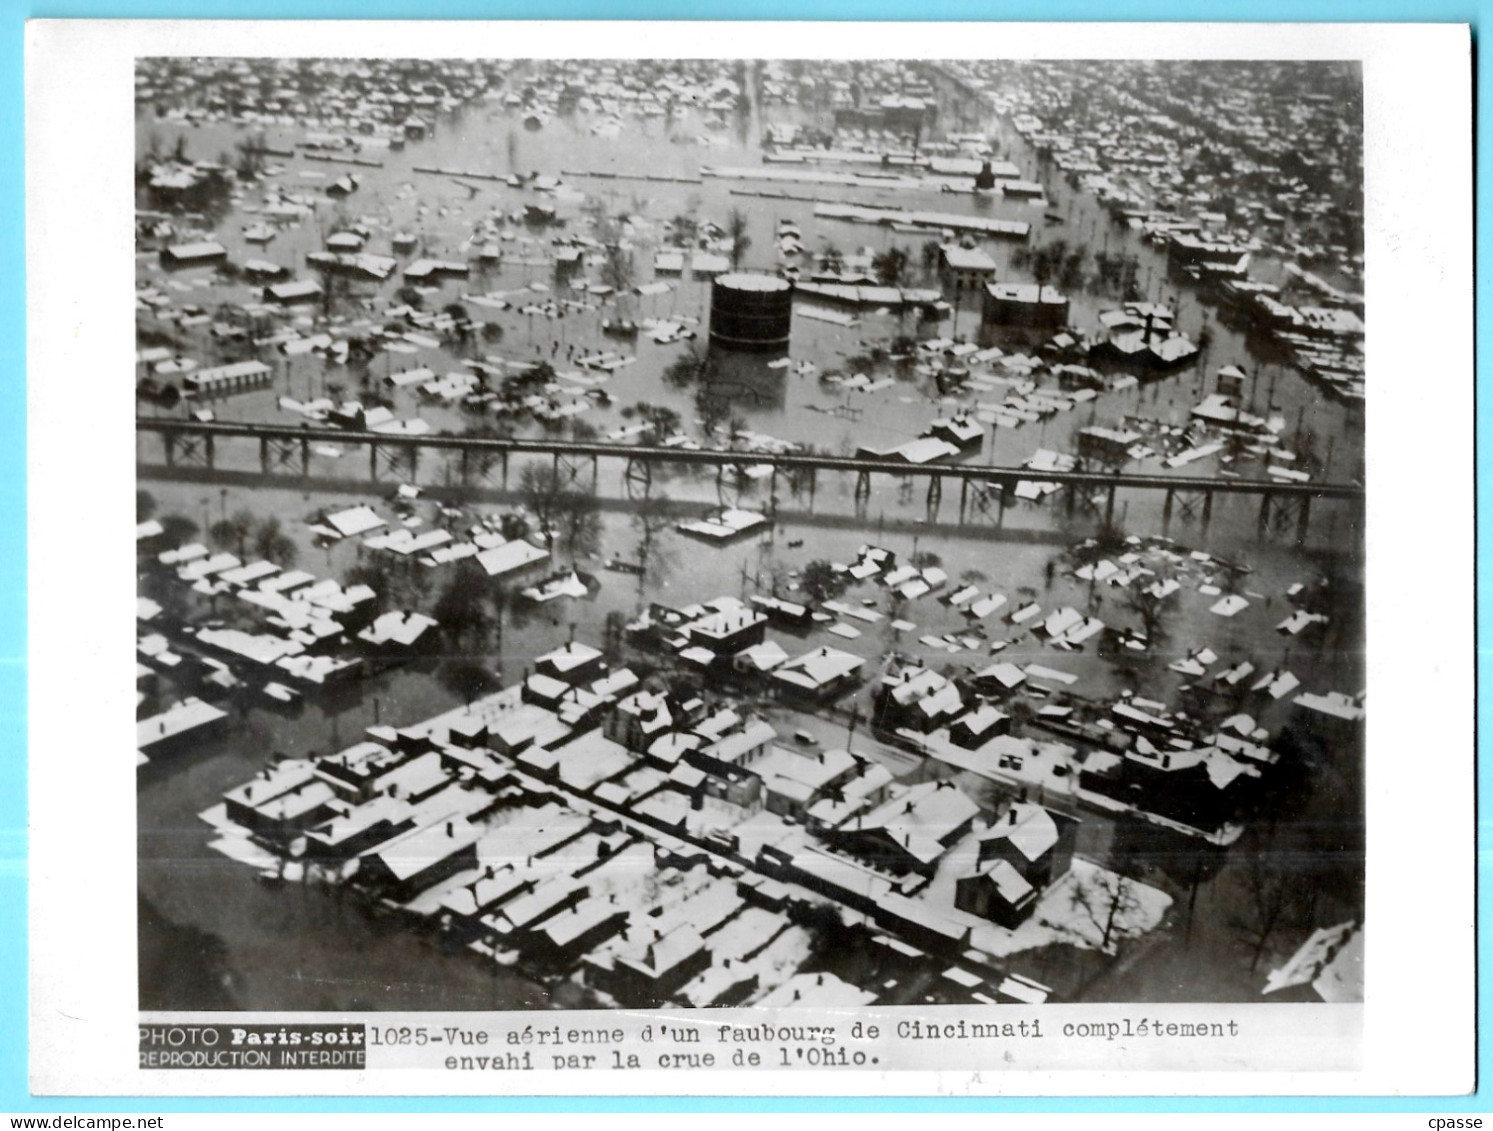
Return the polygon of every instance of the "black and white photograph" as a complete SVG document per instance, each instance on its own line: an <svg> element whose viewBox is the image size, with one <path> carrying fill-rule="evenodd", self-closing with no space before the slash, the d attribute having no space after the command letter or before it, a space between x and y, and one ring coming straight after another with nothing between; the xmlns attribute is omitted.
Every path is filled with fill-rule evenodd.
<svg viewBox="0 0 1493 1131"><path fill-rule="evenodd" d="M1364 922L1363 183L1361 72L1353 63L1148 61L145 59L136 75L136 289L140 999L143 1009L327 1010L1361 1000Z"/></svg>
<svg viewBox="0 0 1493 1131"><path fill-rule="evenodd" d="M1179 29L1095 52L1095 35L950 41L836 40L836 32L656 41L585 24L579 38L451 38L134 38L107 80L134 129L99 158L121 244L106 273L109 442L133 434L132 455L98 457L113 509L134 474L135 768L111 749L109 871L122 1021L139 1027L139 1067L440 1069L455 1090L524 1088L505 1069L870 1069L866 1077L988 1069L1316 1073L1340 1086L1380 1054L1388 1000L1459 935L1469 894L1445 895L1471 861L1439 841L1470 812L1458 743L1463 656L1411 643L1459 624L1463 516L1451 514L1472 377L1460 306L1425 321L1432 294L1375 250L1394 207L1367 52L1261 31L1233 52ZM366 1042L366 1052L221 1051L173 1026L200 1019L234 1042ZM86 650L126 653L122 561ZM247 1073L158 1073L164 1085L233 1089ZM1445 464L1409 407L1444 408ZM1464 186L1430 177L1419 208L1455 207ZM87 430L71 435L72 482L87 482ZM1424 544L1414 585L1401 585L1406 541ZM1417 930L1444 936L1407 968Z"/></svg>

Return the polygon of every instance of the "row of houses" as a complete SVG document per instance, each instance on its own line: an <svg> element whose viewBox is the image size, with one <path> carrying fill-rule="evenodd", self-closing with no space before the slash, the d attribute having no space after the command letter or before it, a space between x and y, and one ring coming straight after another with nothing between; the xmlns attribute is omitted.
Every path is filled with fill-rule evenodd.
<svg viewBox="0 0 1493 1131"><path fill-rule="evenodd" d="M294 856L496 959L580 981L596 994L628 1006L730 1004L773 989L766 983L808 956L807 937L793 934L794 909L828 900L949 961L970 938L971 919L1013 926L1029 915L1039 893L1064 874L1072 843L1065 824L1033 806L977 829L981 809L951 782L902 785L883 766L851 753L779 743L773 726L740 710L641 685L630 670L607 668L600 651L575 641L539 658L524 682L414 727L370 727L365 740L332 755L281 760L224 795L221 821L279 855ZM982 838L953 907L916 898L952 847L977 830ZM794 984L804 1000L852 991L834 979ZM964 971L965 988L985 986L984 975ZM688 890L676 906L666 894L673 884ZM1044 819L1064 835L1043 840Z"/></svg>
<svg viewBox="0 0 1493 1131"><path fill-rule="evenodd" d="M766 638L770 622L791 629L800 629L812 622L807 607L769 597L755 597L748 603L726 596L678 609L656 602L626 627L624 639L642 651L674 653L682 664L703 674L728 675L765 687L786 698L818 702L832 701L851 691L861 680L866 661L854 654L823 645L793 657L779 642Z"/></svg>

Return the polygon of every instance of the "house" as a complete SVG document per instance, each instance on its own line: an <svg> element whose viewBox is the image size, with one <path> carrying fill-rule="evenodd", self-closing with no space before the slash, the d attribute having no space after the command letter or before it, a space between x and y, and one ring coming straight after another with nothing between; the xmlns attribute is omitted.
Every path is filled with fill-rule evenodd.
<svg viewBox="0 0 1493 1131"><path fill-rule="evenodd" d="M737 674L747 676L764 676L789 659L787 651L775 641L765 640L739 652L733 657L732 664L733 669Z"/></svg>
<svg viewBox="0 0 1493 1131"><path fill-rule="evenodd" d="M1253 796L1261 775L1259 768L1235 758L1215 746L1186 749L1158 749L1143 736L1124 755L1091 754L1080 773L1080 787L1209 834L1222 828Z"/></svg>
<svg viewBox="0 0 1493 1131"><path fill-rule="evenodd" d="M1359 700L1339 692L1329 692L1324 694L1304 693L1294 698L1290 727L1297 736L1305 735L1321 743L1328 752L1349 751L1359 747L1363 743L1366 714L1365 708Z"/></svg>
<svg viewBox="0 0 1493 1131"><path fill-rule="evenodd" d="M750 599L751 604L764 612L773 623L789 629L803 629L812 625L812 611L804 605L765 595L753 595Z"/></svg>
<svg viewBox="0 0 1493 1131"><path fill-rule="evenodd" d="M1357 921L1349 921L1316 930L1283 966L1271 971L1261 995L1278 994L1276 1000L1311 1002L1359 1002L1363 1000L1363 933Z"/></svg>
<svg viewBox="0 0 1493 1131"><path fill-rule="evenodd" d="M1229 240L1211 239L1194 232L1173 232L1167 245L1169 265L1178 268L1192 268L1209 274L1242 277L1247 275L1251 256L1248 248Z"/></svg>
<svg viewBox="0 0 1493 1131"><path fill-rule="evenodd" d="M862 989L828 972L796 974L757 1001L754 1008L778 1008L799 1005L831 1009L853 1009L872 1004L878 995L873 991Z"/></svg>
<svg viewBox="0 0 1493 1131"><path fill-rule="evenodd" d="M895 781L890 771L879 763L870 763L860 766L860 772L826 791L808 807L803 817L805 825L813 832L822 836L829 830L841 826L859 813L867 812L884 802L890 794Z"/></svg>
<svg viewBox="0 0 1493 1131"><path fill-rule="evenodd" d="M399 902L405 902L429 887L460 872L478 867L476 844L484 834L484 829L456 816L439 819L405 833L359 857L358 884Z"/></svg>
<svg viewBox="0 0 1493 1131"><path fill-rule="evenodd" d="M892 668L885 673L873 693L873 726L890 731L907 728L926 733L944 721L943 716L947 709L955 712L963 705L958 690L949 679L931 670L917 665L903 668ZM920 706L927 700L928 706Z"/></svg>
<svg viewBox="0 0 1493 1131"><path fill-rule="evenodd" d="M997 859L1005 860L1028 882L1038 889L1045 889L1065 875L1070 868L1079 822L1076 818L1027 802L1015 802L981 835L978 860L982 864Z"/></svg>
<svg viewBox="0 0 1493 1131"><path fill-rule="evenodd" d="M502 908L486 917L487 924L500 935L513 936L520 932L529 932L553 917L574 907L589 895L588 886L569 875L559 874L538 883L529 891L503 904Z"/></svg>
<svg viewBox="0 0 1493 1131"><path fill-rule="evenodd" d="M1120 467L1131 460L1130 450L1142 441L1142 436L1135 432L1092 426L1081 429L1077 436L1078 453L1083 458L1108 466Z"/></svg>
<svg viewBox="0 0 1493 1131"><path fill-rule="evenodd" d="M765 805L769 811L794 820L804 820L809 809L822 798L838 794L840 790L858 771L860 764L854 756L843 749L808 751L772 746L751 768L762 779Z"/></svg>
<svg viewBox="0 0 1493 1131"><path fill-rule="evenodd" d="M536 671L572 685L588 683L598 678L603 674L605 666L602 653L597 649L585 644L572 641L566 645L536 659L535 664Z"/></svg>
<svg viewBox="0 0 1493 1131"><path fill-rule="evenodd" d="M443 896L440 903L440 913L450 927L470 935L475 935L485 928L480 919L508 901L531 892L537 883L528 869L516 867L512 862L500 866L486 865L477 879L452 889Z"/></svg>
<svg viewBox="0 0 1493 1131"><path fill-rule="evenodd" d="M522 685L521 696L523 702L534 704L549 710L555 710L565 693L572 688L569 684L545 674L536 672L528 677Z"/></svg>
<svg viewBox="0 0 1493 1131"><path fill-rule="evenodd" d="M201 369L189 374L183 378L184 391L197 396L223 396L269 387L273 379L273 370L263 362L248 360L226 365Z"/></svg>
<svg viewBox="0 0 1493 1131"><path fill-rule="evenodd" d="M170 268L199 266L226 262L228 253L224 246L214 241L199 241L191 243L168 246L161 251L160 258L162 265Z"/></svg>
<svg viewBox="0 0 1493 1131"><path fill-rule="evenodd" d="M186 698L160 714L137 721L137 750L149 757L187 748L227 729L229 722L228 713L197 698Z"/></svg>
<svg viewBox="0 0 1493 1131"><path fill-rule="evenodd" d="M552 970L570 969L587 953L625 931L629 921L629 912L617 904L615 895L606 898L596 895L571 903L567 909L552 915L542 923L523 932L521 945L527 958L537 966Z"/></svg>
<svg viewBox="0 0 1493 1131"><path fill-rule="evenodd" d="M979 807L949 780L919 784L895 793L872 811L854 816L830 835L830 841L892 873L913 872L931 876L945 850L969 831Z"/></svg>
<svg viewBox="0 0 1493 1131"><path fill-rule="evenodd" d="M1068 323L1069 299L1054 287L1032 283L990 282L984 288L981 310L980 338L982 344L989 345L996 329L1009 327L1051 330L1059 329Z"/></svg>
<svg viewBox="0 0 1493 1131"><path fill-rule="evenodd" d="M1024 877L1006 859L994 858L977 865L973 874L959 877L956 882L954 904L960 910L987 919L1013 930L1031 915L1040 897L1040 890Z"/></svg>
<svg viewBox="0 0 1493 1131"><path fill-rule="evenodd" d="M395 749L373 741L364 741L337 753L316 759L315 768L318 775L331 784L344 796L357 801L367 800L378 792L377 782L391 770L403 764L414 756L414 752Z"/></svg>
<svg viewBox="0 0 1493 1131"><path fill-rule="evenodd" d="M639 690L621 700L607 717L603 727L606 737L635 751L647 751L662 736L670 732L676 725L676 714L672 699L667 693Z"/></svg>
<svg viewBox="0 0 1493 1131"><path fill-rule="evenodd" d="M608 739L598 730L593 729L546 748L531 747L518 756L519 765L542 779L556 781L570 791L582 795L591 794L602 784L624 776L639 763L639 755Z"/></svg>
<svg viewBox="0 0 1493 1131"><path fill-rule="evenodd" d="M956 244L944 244L939 247L938 271L944 294L957 305L968 297L979 295L984 287L993 280L997 267L995 260L987 253L977 248L966 248Z"/></svg>
<svg viewBox="0 0 1493 1131"><path fill-rule="evenodd" d="M382 796L351 808L346 813L334 817L308 832L306 837L308 859L337 865L371 850L415 828L411 806L407 801L389 796Z"/></svg>
<svg viewBox="0 0 1493 1131"><path fill-rule="evenodd" d="M696 930L687 923L681 923L662 933L645 925L624 949L587 960L587 978L598 988L611 995L619 1004L631 1008L657 1008L669 1002L678 990L711 965L712 953Z"/></svg>
<svg viewBox="0 0 1493 1131"><path fill-rule="evenodd" d="M823 701L839 697L853 688L859 681L864 662L861 658L850 653L825 646L785 662L774 669L770 677L779 692L791 698L805 698Z"/></svg>
<svg viewBox="0 0 1493 1131"><path fill-rule="evenodd" d="M311 762L298 759L279 761L260 771L255 777L223 794L226 816L237 825L256 832L264 819L259 809L266 803L319 782L318 776Z"/></svg>
<svg viewBox="0 0 1493 1131"><path fill-rule="evenodd" d="M428 640L430 631L438 625L437 621L420 613L392 610L374 619L366 628L358 632L357 637L370 654L389 660L407 659L417 650L422 640Z"/></svg>
<svg viewBox="0 0 1493 1131"><path fill-rule="evenodd" d="M939 419L931 423L925 432L925 436L938 439L954 446L965 453L978 451L983 445L985 427L969 415L957 414L949 419Z"/></svg>
<svg viewBox="0 0 1493 1131"><path fill-rule="evenodd" d="M769 751L777 735L771 724L761 720L751 720L739 729L723 734L699 748L684 753L683 761L707 775L700 788L706 793L740 806L752 806L761 797L762 779L752 766Z"/></svg>
<svg viewBox="0 0 1493 1131"><path fill-rule="evenodd" d="M956 745L969 750L976 750L995 737L1010 735L1010 716L992 704L983 704L954 721L949 728L950 740Z"/></svg>
<svg viewBox="0 0 1493 1131"><path fill-rule="evenodd" d="M285 306L320 302L323 297L323 287L315 280L300 280L274 284L265 288L263 294L264 302Z"/></svg>
<svg viewBox="0 0 1493 1131"><path fill-rule="evenodd" d="M705 756L724 765L742 765L749 764L765 753L769 745L776 737L776 732L769 723L754 717L743 718L734 710L727 708L716 711L696 723L693 730L708 743L702 749Z"/></svg>
<svg viewBox="0 0 1493 1131"><path fill-rule="evenodd" d="M681 631L692 644L703 647L718 656L732 655L764 642L767 619L766 615L738 602L718 602L716 610L683 626Z"/></svg>
<svg viewBox="0 0 1493 1131"><path fill-rule="evenodd" d="M1168 372L1192 364L1200 349L1191 339L1173 329L1174 313L1168 308L1145 303L1132 303L1119 310L1100 313L1100 320L1109 332L1109 336L1090 346L1090 356L1095 360L1143 374Z"/></svg>

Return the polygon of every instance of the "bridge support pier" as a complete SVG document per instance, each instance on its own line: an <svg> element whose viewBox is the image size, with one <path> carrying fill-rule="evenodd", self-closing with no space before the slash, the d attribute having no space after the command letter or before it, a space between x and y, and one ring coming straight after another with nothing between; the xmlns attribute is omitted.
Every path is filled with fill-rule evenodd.
<svg viewBox="0 0 1493 1131"><path fill-rule="evenodd" d="M651 495L652 465L648 460L629 458L625 464L623 480L625 493L631 498L646 500Z"/></svg>
<svg viewBox="0 0 1493 1131"><path fill-rule="evenodd" d="M1309 524L1311 495L1307 494L1281 494L1267 491L1262 494L1261 503L1257 524L1257 535L1262 540L1272 534L1279 535L1293 533L1298 544L1304 544Z"/></svg>

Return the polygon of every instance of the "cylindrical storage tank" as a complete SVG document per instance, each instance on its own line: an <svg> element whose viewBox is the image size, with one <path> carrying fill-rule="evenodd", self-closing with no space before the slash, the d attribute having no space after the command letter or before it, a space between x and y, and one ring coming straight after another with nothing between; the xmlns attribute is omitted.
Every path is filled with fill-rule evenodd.
<svg viewBox="0 0 1493 1131"><path fill-rule="evenodd" d="M765 352L786 350L791 332L792 308L792 286L787 280L774 276L755 273L729 273L718 276L713 282L711 299L710 336L712 344L727 349Z"/></svg>

